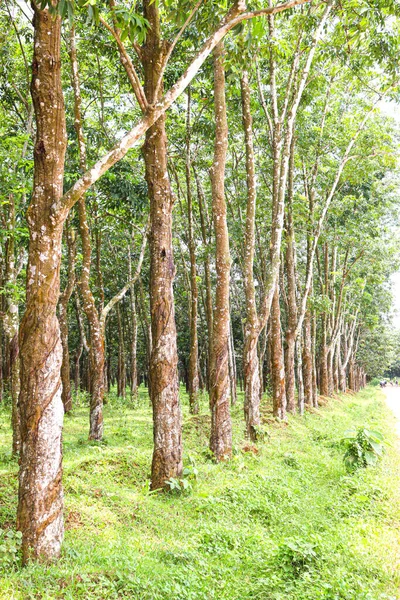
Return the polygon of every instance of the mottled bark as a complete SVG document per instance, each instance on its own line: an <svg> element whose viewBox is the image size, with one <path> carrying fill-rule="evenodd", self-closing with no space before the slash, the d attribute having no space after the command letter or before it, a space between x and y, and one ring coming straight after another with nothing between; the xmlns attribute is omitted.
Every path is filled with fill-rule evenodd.
<svg viewBox="0 0 400 600"><path fill-rule="evenodd" d="M207 388L210 392L210 377L211 357L212 339L213 317L213 306L211 280L210 265L210 259L208 249L210 244L208 231L209 227L206 201L204 191L198 174L196 170L194 170L196 182L200 216L202 240L205 251L204 266L204 275L206 295L205 304L205 308L207 324L207 348L208 352L207 361Z"/></svg>
<svg viewBox="0 0 400 600"><path fill-rule="evenodd" d="M327 316L323 314L322 321L322 332L320 353L319 358L320 370L319 391L322 396L329 396L329 382L328 359L327 332Z"/></svg>
<svg viewBox="0 0 400 600"><path fill-rule="evenodd" d="M100 323L99 315L90 285L91 260L92 252L90 233L85 198L82 194L78 201L79 228L82 241L82 268L79 286L83 301L83 308L89 324L89 362L90 384L90 418L89 439L98 441L102 439L103 433L104 372L105 358L105 342ZM70 39L70 53L72 72L72 78L74 94L74 125L78 139L80 168L83 173L86 169L86 147L83 132L81 105L80 81L75 42L75 34L74 29L72 25Z"/></svg>
<svg viewBox="0 0 400 600"><path fill-rule="evenodd" d="M67 215L65 210L55 210L62 194L66 134L64 108L61 80L60 41L61 19L34 7L34 48L31 90L37 126L34 153L34 181L32 198L27 215L30 236L27 275L26 309L20 329L21 382L20 405L21 427L21 446L17 527L22 533L22 555L24 564L30 559L51 560L59 556L63 535L62 444L63 406L61 398L61 378L62 348L58 321L56 313L60 287L61 248L63 225Z"/></svg>
<svg viewBox="0 0 400 600"><path fill-rule="evenodd" d="M313 406L313 371L312 348L311 325L311 316L308 310L304 319L304 337L302 358L304 390L304 401L307 406Z"/></svg>
<svg viewBox="0 0 400 600"><path fill-rule="evenodd" d="M17 280L17 273L15 251L15 229L16 225L15 216L15 202L14 195L10 193L8 204L8 216L6 226L6 248L5 257L4 290L8 290L4 297L4 304L3 329L5 336L5 344L8 351L8 363L10 382L10 388L12 407L12 415L11 419L12 431L12 450L13 454L18 454L20 447L20 421L18 404L20 389L20 363L18 338L19 332L19 308L13 290Z"/></svg>
<svg viewBox="0 0 400 600"><path fill-rule="evenodd" d="M198 297L197 274L195 243L193 227L193 209L191 181L191 151L190 147L191 139L191 95L189 86L188 91L186 129L186 160L185 167L187 198L188 238L190 261L190 347L188 371L189 395L189 406L191 414L198 414L199 410L199 382L198 359L198 336L197 332L198 310Z"/></svg>
<svg viewBox="0 0 400 600"><path fill-rule="evenodd" d="M231 405L234 406L237 401L237 374L236 363L234 342L231 318L230 321L229 341L228 348L229 373L230 383L230 387Z"/></svg>
<svg viewBox="0 0 400 600"><path fill-rule="evenodd" d="M281 326L279 294L279 287L277 286L273 299L271 308L270 331L271 374L272 378L273 406L273 415L281 419L286 419L286 395L285 374L283 350L281 335Z"/></svg>
<svg viewBox="0 0 400 600"><path fill-rule="evenodd" d="M138 322L137 316L135 292L135 284L133 283L130 289L130 298L131 320L132 331L131 340L131 401L136 402L138 395L138 382L137 359ZM128 262L129 268L129 279L132 280L132 274L131 255L129 252L129 258Z"/></svg>
<svg viewBox="0 0 400 600"><path fill-rule="evenodd" d="M118 362L117 385L117 396L125 399L126 393L126 367L125 344L124 335L122 321L121 308L119 304L117 306L118 340Z"/></svg>
<svg viewBox="0 0 400 600"><path fill-rule="evenodd" d="M62 399L65 413L72 411L72 400L70 374L70 357L68 340L69 336L67 313L68 304L74 289L75 281L75 267L76 249L74 233L69 222L67 221L66 231L68 270L66 287L60 295L58 310L58 314L63 352L63 358L61 371L62 389Z"/></svg>
<svg viewBox="0 0 400 600"><path fill-rule="evenodd" d="M179 477L182 472L182 446L181 415L177 366L177 341L174 309L173 282L175 275L172 242L172 220L173 198L167 167L167 140L165 130L165 115L162 115L147 132L143 152L145 163L145 174L149 192L151 224L150 233L150 300L152 339L152 350L150 360L150 391L153 410L153 428L154 446L152 464L151 489L163 488L170 477ZM146 98L150 104L155 104L161 97L163 87L157 85L161 74L163 60L167 51L167 44L161 40L158 5L150 0L144 0L145 15L151 26L142 50ZM157 97L153 94L159 89Z"/></svg>
<svg viewBox="0 0 400 600"><path fill-rule="evenodd" d="M253 124L251 112L249 79L247 71L243 71L241 82L242 115L246 152L246 166L247 202L243 268L245 299L245 311L246 317L244 333L243 362L244 385L245 389L244 410L246 429L246 435L255 442L257 438L257 431L260 425L260 368L257 344L260 333L260 327L257 310L254 277L255 229L256 201L256 181L253 136Z"/></svg>
<svg viewBox="0 0 400 600"><path fill-rule="evenodd" d="M296 342L296 366L297 388L297 405L300 416L304 414L304 384L303 380L302 359L302 339L300 335Z"/></svg>
<svg viewBox="0 0 400 600"><path fill-rule="evenodd" d="M288 189L286 209L286 250L285 254L287 289L287 327L285 335L286 342L285 359L286 392L287 406L287 410L292 413L296 412L295 389L295 351L297 335L298 310L297 301L296 270L296 260L295 235L293 217L294 168L294 140L292 140L290 151L290 156L288 170Z"/></svg>
<svg viewBox="0 0 400 600"><path fill-rule="evenodd" d="M215 305L213 317L213 331L210 375L211 379L210 397L211 423L210 448L218 462L231 456L232 448L232 432L229 401L230 395L229 362L229 323L230 319L229 298L230 269L231 263L227 222L225 194L225 172L228 138L228 131L226 111L225 87L224 50L222 42L214 49L214 106L216 126L215 135L214 157L211 176L213 217L216 247L216 272L217 278L215 296Z"/></svg>

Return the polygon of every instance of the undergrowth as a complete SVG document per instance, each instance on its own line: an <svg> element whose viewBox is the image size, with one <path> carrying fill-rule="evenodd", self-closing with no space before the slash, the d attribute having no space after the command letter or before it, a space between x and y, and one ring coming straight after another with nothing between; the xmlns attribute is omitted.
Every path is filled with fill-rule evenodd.
<svg viewBox="0 0 400 600"><path fill-rule="evenodd" d="M268 406L263 409L266 437L256 445L247 443L243 438L242 395L233 410L234 432L234 455L230 462L216 465L208 451L209 421L206 398L202 399L202 415L191 418L187 412L187 395L181 393L184 414L185 480L191 481L183 493L149 493L149 473L152 445L151 413L146 392L142 388L136 409L111 395L105 408L105 440L100 444L87 441L88 410L83 398L65 420L64 447L64 477L66 512L66 532L61 561L52 565L30 565L22 570L19 557L12 552L0 568L0 600L95 600L210 600L397 600L400 578L396 566L400 545L400 462L398 446L393 433L392 420L379 389L369 387L357 396L346 396L302 417L290 417L288 425L272 421ZM10 455L11 439L8 408L0 409L0 528L4 533L15 530L18 464ZM342 439L346 430L361 427L381 431L391 443L379 465L350 474L344 469Z"/></svg>

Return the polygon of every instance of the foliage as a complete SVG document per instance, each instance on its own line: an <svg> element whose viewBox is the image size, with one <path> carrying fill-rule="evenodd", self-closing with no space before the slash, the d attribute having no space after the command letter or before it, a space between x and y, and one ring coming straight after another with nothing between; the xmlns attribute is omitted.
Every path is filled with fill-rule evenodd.
<svg viewBox="0 0 400 600"><path fill-rule="evenodd" d="M10 530L4 530L0 528L0 571L3 570L8 569L17 562L20 548L22 535L19 531Z"/></svg>
<svg viewBox="0 0 400 600"><path fill-rule="evenodd" d="M357 430L349 430L345 435L342 441L346 449L344 456L344 461L348 471L354 471L359 468L363 468L376 465L378 461L382 456L384 449L384 437L380 432L374 431L362 427Z"/></svg>
<svg viewBox="0 0 400 600"><path fill-rule="evenodd" d="M281 543L277 556L277 560L282 566L284 570L287 570L288 574L293 576L298 577L310 569L315 563L318 557L316 544L302 539L288 539Z"/></svg>
<svg viewBox="0 0 400 600"><path fill-rule="evenodd" d="M166 482L170 493L179 495L181 494L190 492L193 488L193 484L197 479L198 474L198 470L195 465L193 459L190 459L190 464L184 468L182 474L182 478L171 478Z"/></svg>

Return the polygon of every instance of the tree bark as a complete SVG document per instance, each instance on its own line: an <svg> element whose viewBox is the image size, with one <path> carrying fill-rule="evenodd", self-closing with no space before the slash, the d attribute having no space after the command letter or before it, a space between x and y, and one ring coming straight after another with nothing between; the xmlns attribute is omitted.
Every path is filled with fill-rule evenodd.
<svg viewBox="0 0 400 600"><path fill-rule="evenodd" d="M257 344L260 332L260 326L257 312L254 275L255 231L256 197L256 181L253 136L253 124L251 112L249 79L247 71L243 71L241 82L242 116L245 140L246 154L247 200L246 222L244 245L244 281L246 318L244 336L243 360L244 385L245 389L244 410L246 434L252 441L257 441L257 431L260 425L260 368Z"/></svg>
<svg viewBox="0 0 400 600"><path fill-rule="evenodd" d="M205 250L204 267L204 274L206 294L205 304L205 308L207 324L207 348L208 352L207 361L207 388L210 393L211 380L210 376L212 339L213 319L213 307L210 265L210 259L208 250L209 246L208 225L208 217L206 201L204 191L198 174L196 170L194 170L195 175L199 207L201 227L203 245Z"/></svg>
<svg viewBox="0 0 400 600"><path fill-rule="evenodd" d="M101 329L99 315L90 285L91 260L92 250L85 198L81 196L78 201L79 228L82 241L82 270L79 285L83 301L83 308L89 323L89 362L90 384L90 418L89 439L100 441L103 435L104 372L105 358L105 341ZM80 170L85 173L86 167L86 146L83 132L81 106L80 82L75 41L75 31L72 25L70 39L70 54L72 70L72 78L74 94L74 126L78 137Z"/></svg>
<svg viewBox="0 0 400 600"><path fill-rule="evenodd" d="M150 202L151 227L150 232L150 300L152 339L152 350L150 360L150 391L153 410L153 428L154 446L152 463L151 488L156 489L165 487L167 479L180 477L182 470L182 446L181 415L177 366L177 341L174 308L173 283L175 275L172 241L172 220L173 198L167 167L167 141L165 129L165 115L163 114L147 132L143 151ZM162 64L167 51L167 44L160 39L160 24L157 3L144 0L145 16L151 25L142 52L146 99L151 104L156 104L161 97L163 87L157 84L162 74ZM154 95L158 87L158 97Z"/></svg>
<svg viewBox="0 0 400 600"><path fill-rule="evenodd" d="M138 381L137 358L138 321L137 316L135 293L135 285L133 283L130 289L130 299L131 317L132 325L131 348L131 401L136 402L138 398ZM129 279L132 280L131 254L129 252Z"/></svg>
<svg viewBox="0 0 400 600"><path fill-rule="evenodd" d="M274 295L271 308L270 337L271 368L273 399L273 415L281 419L286 419L286 396L285 373L284 360L281 333L281 318L279 296L279 288L278 284Z"/></svg>
<svg viewBox="0 0 400 600"><path fill-rule="evenodd" d="M296 271L296 260L295 237L293 218L294 167L294 139L292 139L290 150L290 155L288 169L288 189L286 211L286 251L285 255L287 284L287 299L288 297L287 310L288 314L287 318L285 364L286 388L287 410L292 413L296 412L295 389L295 359L297 332L298 313L297 300Z"/></svg>
<svg viewBox="0 0 400 600"><path fill-rule="evenodd" d="M188 239L190 259L190 296L191 300L190 311L190 349L188 370L189 386L189 406L191 414L198 414L199 410L199 381L198 358L198 336L197 332L198 310L198 297L197 274L195 244L193 225L192 191L191 184L191 154L190 150L191 136L191 94L188 87L186 131L186 162L185 167L186 173L187 205L188 227Z"/></svg>
<svg viewBox="0 0 400 600"><path fill-rule="evenodd" d="M311 324L311 316L309 311L307 311L304 320L304 337L302 361L303 365L304 396L304 401L307 406L313 406L313 372L312 347Z"/></svg>
<svg viewBox="0 0 400 600"><path fill-rule="evenodd" d="M62 443L63 410L60 373L62 361L62 349L59 326L56 312L59 295L62 233L67 211L57 209L62 192L66 136L65 119L61 80L60 42L61 20L59 16L50 16L47 10L39 10L34 4L34 48L31 90L37 126L34 153L34 182L32 198L27 217L30 236L27 281L26 309L20 330L21 382L20 405L21 429L21 447L17 525L22 534L22 556L24 564L30 559L51 560L59 556L63 536Z"/></svg>
<svg viewBox="0 0 400 600"><path fill-rule="evenodd" d="M122 323L121 308L119 304L117 306L118 338L118 365L117 388L117 396L125 399L126 393L126 368L125 345L124 336Z"/></svg>
<svg viewBox="0 0 400 600"><path fill-rule="evenodd" d="M70 358L68 338L69 338L69 333L67 313L68 304L74 289L75 281L75 267L76 249L74 233L71 229L71 226L67 219L66 234L68 261L68 268L67 283L65 289L60 295L58 308L60 329L63 352L63 358L61 371L62 389L62 399L65 413L72 411L72 400L70 374Z"/></svg>
<svg viewBox="0 0 400 600"><path fill-rule="evenodd" d="M5 259L4 290L7 290L7 286L10 286L10 290L4 295L4 306L5 310L3 320L3 330L5 334L6 347L8 350L8 357L12 411L11 423L12 427L12 454L17 455L20 448L20 422L18 402L19 402L20 384L20 363L18 338L19 332L19 313L18 304L14 298L13 289L16 283L17 277L17 273L15 251L15 202L14 195L10 193L8 207L8 217L6 227L7 233Z"/></svg>
<svg viewBox="0 0 400 600"><path fill-rule="evenodd" d="M230 271L231 262L229 244L229 235L227 225L227 213L225 197L225 172L228 138L225 91L224 50L222 42L214 49L214 106L216 125L214 155L211 177L213 218L216 247L216 276L217 276L213 322L211 365L210 373L211 379L210 399L211 423L210 448L216 460L220 461L230 457L232 450L232 432L229 401L230 397L229 358L229 324L230 320L229 297Z"/></svg>
<svg viewBox="0 0 400 600"><path fill-rule="evenodd" d="M297 405L300 416L304 414L304 384L303 380L302 359L302 336L300 335L296 342L296 359L297 393Z"/></svg>

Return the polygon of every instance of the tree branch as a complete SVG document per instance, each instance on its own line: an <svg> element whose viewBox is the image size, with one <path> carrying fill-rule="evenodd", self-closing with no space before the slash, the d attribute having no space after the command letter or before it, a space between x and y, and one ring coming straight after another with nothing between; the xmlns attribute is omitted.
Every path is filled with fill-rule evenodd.
<svg viewBox="0 0 400 600"><path fill-rule="evenodd" d="M144 115L134 127L107 153L72 186L54 207L54 214L60 211L67 213L78 200L108 169L125 156L128 151L136 144L145 133L169 108L192 81L203 64L217 44L223 39L230 30L243 21L262 15L279 13L296 6L310 2L310 0L289 0L279 5L258 11L244 13L245 7L243 1L239 0L222 21L219 27L206 41L187 69L174 85L155 106L148 107Z"/></svg>

